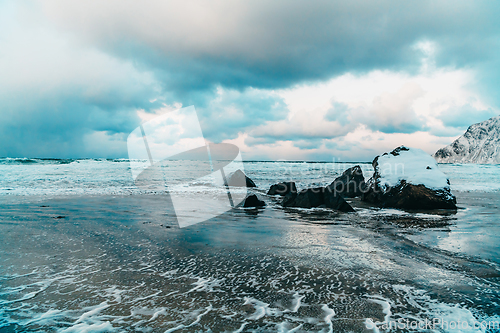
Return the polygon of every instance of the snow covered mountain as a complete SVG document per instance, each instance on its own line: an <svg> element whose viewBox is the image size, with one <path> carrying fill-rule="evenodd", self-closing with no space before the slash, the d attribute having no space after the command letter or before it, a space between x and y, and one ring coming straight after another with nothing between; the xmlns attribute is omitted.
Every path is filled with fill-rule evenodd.
<svg viewBox="0 0 500 333"><path fill-rule="evenodd" d="M438 150L434 155L435 159L440 163L469 163L492 164L500 164L500 116L498 116L470 126L465 133L451 144Z"/></svg>

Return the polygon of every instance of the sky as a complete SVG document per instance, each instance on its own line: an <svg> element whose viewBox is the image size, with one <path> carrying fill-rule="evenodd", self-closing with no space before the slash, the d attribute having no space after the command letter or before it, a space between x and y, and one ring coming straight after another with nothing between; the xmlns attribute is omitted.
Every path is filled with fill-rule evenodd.
<svg viewBox="0 0 500 333"><path fill-rule="evenodd" d="M250 1L227 0L203 1L138 1L120 0L98 1L0 1L0 157L99 158L127 158L127 136L142 122L176 109L193 105L197 110L204 136L212 142L234 143L239 147L245 160L371 161L375 156L401 145L419 148L431 154L460 136L469 125L500 115L500 3L493 1Z"/></svg>

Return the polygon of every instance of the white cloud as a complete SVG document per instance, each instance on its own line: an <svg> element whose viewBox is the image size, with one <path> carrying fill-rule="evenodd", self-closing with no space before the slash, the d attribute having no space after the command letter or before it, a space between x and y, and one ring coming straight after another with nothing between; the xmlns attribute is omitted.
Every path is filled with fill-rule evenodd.
<svg viewBox="0 0 500 333"><path fill-rule="evenodd" d="M265 152L269 153L268 157L279 156L298 156L327 159L330 155L346 160L369 160L377 154L390 150L402 144L423 149L431 154L441 147L450 143L459 133L456 129L444 126L438 116L452 107L461 106L470 104L479 110L491 108L469 85L475 80L474 71L450 68L435 68L431 69L424 64L420 72L414 75L400 72L384 71L373 71L363 75L345 74L322 83L298 85L292 88L275 91L284 99L290 112L286 120L266 123L256 128L239 138L239 142L256 143L255 146L242 145L248 156L262 156ZM342 124L336 121L328 121L324 118L334 103L341 103L349 108L347 115L348 123ZM305 139L311 140L322 139L322 143L299 153L292 141ZM277 141L267 145L259 143L258 137L275 137ZM421 46L425 51L425 56L429 59L435 44L426 44ZM423 126L421 130L415 129L405 132L405 128L419 123ZM379 130L390 126L394 127L394 131ZM431 132L440 132L442 136L434 136Z"/></svg>

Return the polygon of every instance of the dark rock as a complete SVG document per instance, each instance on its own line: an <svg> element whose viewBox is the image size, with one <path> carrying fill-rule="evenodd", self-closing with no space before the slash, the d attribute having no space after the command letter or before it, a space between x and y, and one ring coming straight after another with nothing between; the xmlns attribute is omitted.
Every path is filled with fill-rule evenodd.
<svg viewBox="0 0 500 333"><path fill-rule="evenodd" d="M245 199L243 207L263 207L266 205L264 201L258 199L258 198L255 194L251 194Z"/></svg>
<svg viewBox="0 0 500 333"><path fill-rule="evenodd" d="M64 216L56 216L52 218L56 219L63 219L67 217Z"/></svg>
<svg viewBox="0 0 500 333"><path fill-rule="evenodd" d="M371 187L367 193L363 197L363 201L374 203L382 207L388 207L419 210L424 209L457 209L456 204L456 198L447 191L443 189L439 190L430 189L421 184L417 185L410 184L403 180L397 186L391 187L388 191L383 192L375 186Z"/></svg>
<svg viewBox="0 0 500 333"><path fill-rule="evenodd" d="M293 205L294 201L297 196L297 192L289 192L289 193L285 195L282 202L282 206L285 207L290 207Z"/></svg>
<svg viewBox="0 0 500 333"><path fill-rule="evenodd" d="M335 191L332 191L331 188L327 187L325 188L324 197L324 202L326 207L340 211L345 212L354 212L354 210L345 200L343 196Z"/></svg>
<svg viewBox="0 0 500 333"><path fill-rule="evenodd" d="M353 212L354 210L344 199L341 195L336 194L334 191L330 191L326 188L322 187L317 187L303 190L298 193L290 193L285 196L282 203L284 207L294 207L305 208L324 207L346 212Z"/></svg>
<svg viewBox="0 0 500 333"><path fill-rule="evenodd" d="M240 170L238 170L229 175L228 180L228 185L230 186L243 187L246 185L246 187L256 187L256 184Z"/></svg>
<svg viewBox="0 0 500 333"><path fill-rule="evenodd" d="M327 188L331 192L342 195L344 197L348 197L352 198L355 197L360 196L364 193L366 189L366 185L362 171L359 165L348 169L344 171L342 175L334 180Z"/></svg>
<svg viewBox="0 0 500 333"><path fill-rule="evenodd" d="M310 208L317 207L324 204L324 199L323 194L325 188L320 187L316 188L312 188L303 190L298 193L293 202L291 206L295 207L306 208Z"/></svg>
<svg viewBox="0 0 500 333"><path fill-rule="evenodd" d="M390 154L394 156L398 156L401 155L401 152L406 151L410 151L410 148L404 146L400 146L394 149L394 150L390 152ZM387 155L388 153L385 153L381 156Z"/></svg>
<svg viewBox="0 0 500 333"><path fill-rule="evenodd" d="M289 193L292 192L297 193L297 189L295 183L293 182L283 182L271 186L267 194L270 195L278 195L285 196Z"/></svg>

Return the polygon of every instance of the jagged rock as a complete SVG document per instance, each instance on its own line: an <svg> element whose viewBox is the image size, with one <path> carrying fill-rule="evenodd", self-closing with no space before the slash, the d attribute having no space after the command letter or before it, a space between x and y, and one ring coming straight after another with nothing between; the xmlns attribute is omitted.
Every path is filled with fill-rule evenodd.
<svg viewBox="0 0 500 333"><path fill-rule="evenodd" d="M294 201L297 196L297 192L289 192L289 193L285 195L282 202L282 206L285 207L290 207L293 205Z"/></svg>
<svg viewBox="0 0 500 333"><path fill-rule="evenodd" d="M342 175L334 180L327 188L330 192L342 195L344 197L348 197L352 198L354 197L361 196L365 191L366 185L362 171L360 166L358 165L344 171Z"/></svg>
<svg viewBox="0 0 500 333"><path fill-rule="evenodd" d="M340 211L345 212L354 212L354 210L344 199L344 197L340 194L336 192L331 190L331 188L327 187L326 186L324 193L324 203L326 207Z"/></svg>
<svg viewBox="0 0 500 333"><path fill-rule="evenodd" d="M285 196L289 193L292 192L296 193L298 191L294 182L283 182L281 183L275 184L271 186L267 194L270 195L278 195Z"/></svg>
<svg viewBox="0 0 500 333"><path fill-rule="evenodd" d="M390 207L408 209L456 209L456 198L451 193L449 180L445 174L440 171L436 162L430 155L419 149L401 146L388 153L376 157L372 163L374 170L373 177L368 180L366 193L362 196L363 201L371 202L383 207Z"/></svg>
<svg viewBox="0 0 500 333"><path fill-rule="evenodd" d="M303 190L298 193L288 193L284 198L282 203L284 207L312 208L322 206L344 212L353 212L354 210L344 199L342 196L328 190L324 187L318 187L316 188L311 188Z"/></svg>
<svg viewBox="0 0 500 333"><path fill-rule="evenodd" d="M259 200L257 196L255 194L251 194L246 198L245 199L243 206L244 207L262 207L266 206L265 202L261 200Z"/></svg>
<svg viewBox="0 0 500 333"><path fill-rule="evenodd" d="M230 174L228 178L228 186L244 187L246 183L246 187L256 187L255 183L240 170L238 168L238 170Z"/></svg>
<svg viewBox="0 0 500 333"><path fill-rule="evenodd" d="M500 116L489 119L483 122L471 125L464 134L457 139L451 144L437 151L434 156L439 163L471 163L494 164L500 164Z"/></svg>
<svg viewBox="0 0 500 333"><path fill-rule="evenodd" d="M324 204L324 199L323 194L324 188L319 187L317 188L312 188L303 190L299 192L293 201L292 205L293 207L310 208L317 207Z"/></svg>

